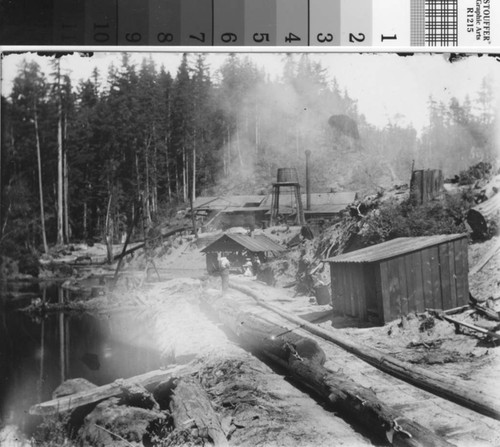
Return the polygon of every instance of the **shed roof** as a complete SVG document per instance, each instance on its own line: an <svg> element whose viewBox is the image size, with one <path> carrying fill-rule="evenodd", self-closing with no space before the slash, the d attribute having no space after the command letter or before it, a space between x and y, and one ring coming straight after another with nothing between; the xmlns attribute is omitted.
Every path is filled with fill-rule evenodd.
<svg viewBox="0 0 500 447"><path fill-rule="evenodd" d="M303 204L304 210L304 214L307 216L313 216L317 214L338 214L347 208L347 205L335 205L331 204L323 205L311 205L311 209L305 209L305 204ZM296 208L286 206L282 206L280 202L280 214L291 214L296 212ZM271 210L268 206L266 214L271 214Z"/></svg>
<svg viewBox="0 0 500 447"><path fill-rule="evenodd" d="M440 235L417 237L404 237L395 239L334 257L324 260L331 263L366 263L378 261L396 257L400 255L416 251L443 243L466 237L468 237L464 234L454 234L450 235Z"/></svg>
<svg viewBox="0 0 500 447"><path fill-rule="evenodd" d="M347 205L343 204L337 204L339 205L331 204L327 204L325 205L311 205L311 209L310 210L304 209L304 212L306 215L311 214L334 214L339 213L344 210L345 210Z"/></svg>
<svg viewBox="0 0 500 447"><path fill-rule="evenodd" d="M269 211L270 208L266 206L251 206L247 207L232 207L222 211L224 213L250 213L261 212L265 212Z"/></svg>
<svg viewBox="0 0 500 447"><path fill-rule="evenodd" d="M311 202L312 207L317 206L330 206L343 205L345 206L355 201L357 196L357 192L347 191L335 192L313 193L310 194ZM295 202L295 197L290 192L288 193L281 191L279 200L280 208L285 207L292 207ZM273 197L269 194L263 204L270 206ZM307 194L303 193L301 196L301 201L305 206L307 199Z"/></svg>
<svg viewBox="0 0 500 447"><path fill-rule="evenodd" d="M193 208L198 209L208 209L217 210L226 209L232 207L243 207L247 204L261 204L267 196L263 195L235 195L233 196L225 196L197 197L193 203Z"/></svg>
<svg viewBox="0 0 500 447"><path fill-rule="evenodd" d="M275 253L284 251L285 248L271 240L271 239L264 235L256 235L252 237L246 235L236 234L223 234L223 235L200 251L207 253L207 252L222 251L231 251L240 248L244 248L252 252L273 252Z"/></svg>

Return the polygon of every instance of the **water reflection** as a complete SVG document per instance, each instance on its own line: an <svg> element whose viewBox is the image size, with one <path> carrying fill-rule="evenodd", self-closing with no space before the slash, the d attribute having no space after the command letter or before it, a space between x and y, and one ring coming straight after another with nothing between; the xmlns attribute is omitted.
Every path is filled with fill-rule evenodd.
<svg viewBox="0 0 500 447"><path fill-rule="evenodd" d="M147 312L104 315L52 313L42 318L34 318L3 305L1 312L0 339L0 422L17 424L25 433L30 433L38 420L27 415L29 407L36 403L50 399L53 391L61 382L69 378L83 377L95 384L100 385L111 382L120 377L125 378L161 367L160 355L155 345L154 318ZM40 287L38 296L44 300L64 302L68 298L67 292L60 288ZM5 305L5 297L1 300Z"/></svg>

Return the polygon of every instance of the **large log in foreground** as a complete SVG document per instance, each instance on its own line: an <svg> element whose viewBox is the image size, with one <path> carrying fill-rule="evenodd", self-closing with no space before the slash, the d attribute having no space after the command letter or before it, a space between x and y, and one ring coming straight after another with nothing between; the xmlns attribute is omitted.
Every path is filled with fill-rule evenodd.
<svg viewBox="0 0 500 447"><path fill-rule="evenodd" d="M438 396L452 401L477 412L495 419L500 420L500 405L498 401L481 391L472 390L465 381L458 379L451 380L439 374L400 360L371 346L365 346L343 336L334 329L327 330L306 321L267 303L248 287L238 285L233 282L229 286L252 297L263 307L272 311L312 333L334 343L363 360L381 370Z"/></svg>
<svg viewBox="0 0 500 447"><path fill-rule="evenodd" d="M218 418L210 402L208 395L197 380L191 377L185 377L178 380L176 384L170 406L175 426L179 430L188 430L194 438L204 440L210 439L216 447L224 447L228 445L227 439L223 431Z"/></svg>
<svg viewBox="0 0 500 447"><path fill-rule="evenodd" d="M141 385L147 389L152 389L161 382L193 372L193 367L188 364L174 367L163 370L157 370L153 371L126 379L120 379L106 385L48 401L32 406L29 411L30 414L46 416L72 410L83 405L92 404L122 394L126 388L132 385Z"/></svg>
<svg viewBox="0 0 500 447"><path fill-rule="evenodd" d="M385 437L392 445L413 447L448 446L452 445L423 426L407 419L396 411L379 400L373 391L356 383L344 374L329 370L324 367L325 353L315 341L292 332L275 322L263 318L252 312L241 311L241 303L227 295L215 299L211 297L204 302L239 339L243 345L257 353L269 357L287 370L298 382L312 390L318 397L337 410L363 426L380 438Z"/></svg>
<svg viewBox="0 0 500 447"><path fill-rule="evenodd" d="M477 237L483 237L487 236L492 221L495 221L498 217L500 213L500 195L498 193L491 198L472 208L468 211L466 219L473 231L473 235Z"/></svg>

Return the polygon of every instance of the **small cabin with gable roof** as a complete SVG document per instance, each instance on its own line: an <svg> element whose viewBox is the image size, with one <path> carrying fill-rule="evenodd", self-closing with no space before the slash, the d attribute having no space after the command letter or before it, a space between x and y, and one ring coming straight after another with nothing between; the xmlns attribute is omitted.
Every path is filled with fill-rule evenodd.
<svg viewBox="0 0 500 447"><path fill-rule="evenodd" d="M217 258L218 254L225 256L229 259L232 267L242 267L245 262L247 256L257 256L262 263L271 254L275 255L285 251L285 248L272 240L268 237L262 234L253 235L253 236L238 234L227 234L222 235L200 251L206 254L206 262L208 274L214 273L218 268L218 263Z"/></svg>
<svg viewBox="0 0 500 447"><path fill-rule="evenodd" d="M403 237L327 259L330 266L332 297L334 312L368 321L384 324L412 312L422 312L429 308L445 310L467 304L469 300L468 271L468 240L465 234L416 237Z"/></svg>

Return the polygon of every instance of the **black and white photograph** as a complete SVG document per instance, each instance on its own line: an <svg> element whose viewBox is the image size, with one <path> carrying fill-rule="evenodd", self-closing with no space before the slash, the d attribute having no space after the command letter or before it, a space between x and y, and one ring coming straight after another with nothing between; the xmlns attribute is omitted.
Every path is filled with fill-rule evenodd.
<svg viewBox="0 0 500 447"><path fill-rule="evenodd" d="M0 261L0 445L8 447L106 446L137 447L213 446L318 447L325 446L492 447L500 445L500 65L497 57L485 54L226 51L141 51L4 52L1 59Z"/></svg>

